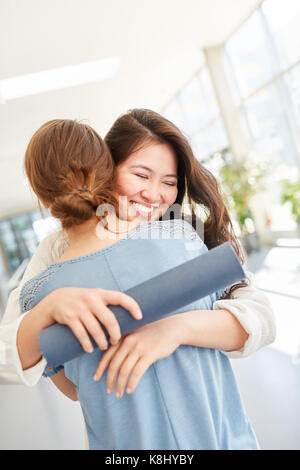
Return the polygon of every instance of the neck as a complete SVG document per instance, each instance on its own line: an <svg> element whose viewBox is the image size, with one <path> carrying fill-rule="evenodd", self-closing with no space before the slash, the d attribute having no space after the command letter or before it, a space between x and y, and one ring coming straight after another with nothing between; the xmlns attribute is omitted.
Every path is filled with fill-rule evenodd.
<svg viewBox="0 0 300 470"><path fill-rule="evenodd" d="M70 228L65 229L66 232L70 242L72 244L79 242L83 240L87 241L89 239L96 238L96 229L98 222L98 221L95 217L79 225L74 226Z"/></svg>

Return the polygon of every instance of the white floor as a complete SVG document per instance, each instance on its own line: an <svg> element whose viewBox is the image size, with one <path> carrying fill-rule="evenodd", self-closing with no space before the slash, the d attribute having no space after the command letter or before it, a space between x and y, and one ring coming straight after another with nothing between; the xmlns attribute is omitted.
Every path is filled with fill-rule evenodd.
<svg viewBox="0 0 300 470"><path fill-rule="evenodd" d="M51 381L43 379L35 387L31 388L19 385L0 385L0 450L78 450L85 449L84 425L79 402L73 402L59 392Z"/></svg>
<svg viewBox="0 0 300 470"><path fill-rule="evenodd" d="M276 317L277 329L276 339L272 346L278 350L290 356L294 362L300 362L300 248L291 248L276 247L272 248L265 248L261 252L253 254L248 261L248 266L249 270L255 273L254 285L263 290L268 297L272 305Z"/></svg>
<svg viewBox="0 0 300 470"><path fill-rule="evenodd" d="M265 249L258 253L253 254L248 261L248 269L255 273L255 285L264 291L272 304L276 319L277 331L276 339L272 345L242 360L232 360L232 365L237 377L243 399L250 418L260 442L262 449L279 450L300 450L300 302L300 247L275 247Z"/></svg>
<svg viewBox="0 0 300 470"><path fill-rule="evenodd" d="M237 379L244 404L262 450L300 450L300 364L294 364L290 356L272 347L267 347L246 358L230 360Z"/></svg>

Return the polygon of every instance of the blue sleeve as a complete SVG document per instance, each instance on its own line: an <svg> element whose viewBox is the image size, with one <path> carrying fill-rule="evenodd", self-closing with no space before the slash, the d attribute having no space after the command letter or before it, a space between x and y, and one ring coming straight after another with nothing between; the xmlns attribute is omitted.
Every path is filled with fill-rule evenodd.
<svg viewBox="0 0 300 470"><path fill-rule="evenodd" d="M222 290L218 290L216 293L216 301L219 300L220 300L220 299L224 293L225 293L226 289L220 289Z"/></svg>
<svg viewBox="0 0 300 470"><path fill-rule="evenodd" d="M42 375L43 377L48 378L52 377L53 376L58 373L58 372L64 368L65 367L61 365L59 366L53 367L47 364Z"/></svg>

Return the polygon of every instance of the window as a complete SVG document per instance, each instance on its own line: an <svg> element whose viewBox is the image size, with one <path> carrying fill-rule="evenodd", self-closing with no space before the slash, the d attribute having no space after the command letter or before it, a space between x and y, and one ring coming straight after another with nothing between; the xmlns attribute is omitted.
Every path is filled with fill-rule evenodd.
<svg viewBox="0 0 300 470"><path fill-rule="evenodd" d="M208 68L204 65L200 70L177 94L168 105L164 107L162 114L179 127L182 132L188 137L196 157L200 160L207 160L207 157L218 151L228 147L228 139L224 125L217 102L214 90L209 73Z"/></svg>
<svg viewBox="0 0 300 470"><path fill-rule="evenodd" d="M300 14L300 2L296 0L265 0L229 39L224 47L224 55L231 78L232 84L238 91L240 111L246 120L253 147L258 157L269 161L269 174L267 184L267 188L270 207L271 230L280 232L294 230L296 225L287 207L283 207L280 202L279 180L290 176L299 170L300 162L300 88L299 84L300 72L300 30L299 26Z"/></svg>
<svg viewBox="0 0 300 470"><path fill-rule="evenodd" d="M292 108L294 112L295 120L297 127L297 135L300 135L300 64L290 71L285 75L284 79L286 83L286 86L289 91L291 99L292 104Z"/></svg>
<svg viewBox="0 0 300 470"><path fill-rule="evenodd" d="M260 14L257 10L249 19L232 37L225 45L225 51L231 63L231 67L233 71L239 90L241 97L244 98L256 90L273 77L276 66L272 58L272 50L268 40L267 33L264 28L264 24Z"/></svg>
<svg viewBox="0 0 300 470"><path fill-rule="evenodd" d="M280 92L277 87L276 82L267 87L260 90L252 96L244 103L244 107L253 141L254 148L259 155L263 155L269 158L272 163L277 166L283 162L290 166L297 165L297 156L287 116L280 100Z"/></svg>
<svg viewBox="0 0 300 470"><path fill-rule="evenodd" d="M284 70L299 60L300 60L300 30L299 26L300 14L300 4L299 0L266 0L262 6L262 11L266 19L269 30L277 51L281 69Z"/></svg>
<svg viewBox="0 0 300 470"><path fill-rule="evenodd" d="M0 237L3 251L9 270L13 273L20 265L25 260L31 258L39 242L51 231L59 227L59 225L55 218L49 217L42 219L39 210L0 220Z"/></svg>
<svg viewBox="0 0 300 470"><path fill-rule="evenodd" d="M173 99L165 108L163 113L167 119L168 119L174 123L181 131L184 131L184 116L182 108L178 100L179 99Z"/></svg>

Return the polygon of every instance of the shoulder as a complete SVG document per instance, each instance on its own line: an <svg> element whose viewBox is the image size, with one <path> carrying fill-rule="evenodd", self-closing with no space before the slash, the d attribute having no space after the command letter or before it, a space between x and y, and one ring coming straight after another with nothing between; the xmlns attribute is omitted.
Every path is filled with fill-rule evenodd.
<svg viewBox="0 0 300 470"><path fill-rule="evenodd" d="M27 267L21 282L21 286L29 280L44 270L58 259L66 249L68 246L68 241L66 237L62 231L54 232L45 237L40 243L37 248Z"/></svg>
<svg viewBox="0 0 300 470"><path fill-rule="evenodd" d="M45 269L24 283L21 289L19 299L19 303L21 312L24 313L33 308L36 303L37 296L40 290L51 278L61 267L61 263L57 263L49 266Z"/></svg>
<svg viewBox="0 0 300 470"><path fill-rule="evenodd" d="M65 233L61 230L59 230L50 234L42 240L37 250L40 254L42 256L47 260L47 264L50 264L56 261L63 253L69 245L68 239Z"/></svg>

